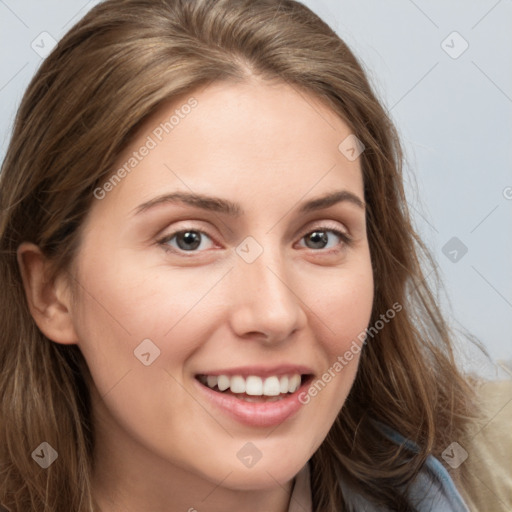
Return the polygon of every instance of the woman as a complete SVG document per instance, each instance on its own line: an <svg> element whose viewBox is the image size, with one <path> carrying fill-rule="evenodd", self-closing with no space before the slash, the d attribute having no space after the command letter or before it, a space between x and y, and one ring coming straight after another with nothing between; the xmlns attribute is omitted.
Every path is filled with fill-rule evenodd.
<svg viewBox="0 0 512 512"><path fill-rule="evenodd" d="M306 7L292 0L108 0L95 7L62 39L35 76L22 102L1 174L2 311L1 376L1 503L12 511L225 510L280 511L293 510L467 510L459 491L463 477L441 467L441 454L464 438L474 408L471 388L455 366L449 332L419 265L424 249L411 225L402 186L400 145L394 127L374 95L359 63L338 36Z"/></svg>

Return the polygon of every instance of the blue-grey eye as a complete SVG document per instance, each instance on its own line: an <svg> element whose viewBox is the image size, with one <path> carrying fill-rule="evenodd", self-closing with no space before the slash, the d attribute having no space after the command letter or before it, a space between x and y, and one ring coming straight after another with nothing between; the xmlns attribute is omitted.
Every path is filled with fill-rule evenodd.
<svg viewBox="0 0 512 512"><path fill-rule="evenodd" d="M333 229L316 229L305 235L303 238L306 242L306 246L311 249L328 249L334 247L339 244L340 240L345 241L347 237L344 233ZM334 234L339 240L338 241L334 240L334 245L327 246L329 243L329 233Z"/></svg>
<svg viewBox="0 0 512 512"><path fill-rule="evenodd" d="M194 251L199 248L204 248L204 239L210 239L210 237L201 231L195 230L183 230L173 234L166 238L163 242L175 249L188 252Z"/></svg>

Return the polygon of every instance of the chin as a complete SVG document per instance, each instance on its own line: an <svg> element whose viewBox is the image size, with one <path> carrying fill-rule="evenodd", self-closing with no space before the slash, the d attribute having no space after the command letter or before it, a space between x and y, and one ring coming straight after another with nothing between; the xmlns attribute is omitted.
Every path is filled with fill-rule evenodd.
<svg viewBox="0 0 512 512"><path fill-rule="evenodd" d="M215 482L218 482L221 472L225 475L230 474L222 484L225 487L233 490L248 491L266 490L282 486L293 479L306 463L308 459L307 455L301 458L291 459L288 457L281 457L278 459L274 457L264 460L264 456L251 467L246 467L237 461L234 465L227 467L221 471L218 467L209 472Z"/></svg>
<svg viewBox="0 0 512 512"><path fill-rule="evenodd" d="M276 471L271 468L265 469L261 469L255 472L255 469L244 471L239 470L235 471L223 482L223 486L232 490L247 491L262 491L284 486L287 482L291 481L302 468L302 466L298 468L290 468L286 471Z"/></svg>

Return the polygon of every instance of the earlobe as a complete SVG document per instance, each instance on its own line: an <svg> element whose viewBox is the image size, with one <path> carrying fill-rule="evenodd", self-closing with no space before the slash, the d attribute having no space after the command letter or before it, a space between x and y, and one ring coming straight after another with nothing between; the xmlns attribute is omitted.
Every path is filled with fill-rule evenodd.
<svg viewBox="0 0 512 512"><path fill-rule="evenodd" d="M17 258L29 309L37 325L46 337L58 343L67 344L73 344L77 342L77 338L73 324L69 290L65 279L60 277L50 280L48 274L49 266L46 258L38 246L32 243L24 242L18 247Z"/></svg>

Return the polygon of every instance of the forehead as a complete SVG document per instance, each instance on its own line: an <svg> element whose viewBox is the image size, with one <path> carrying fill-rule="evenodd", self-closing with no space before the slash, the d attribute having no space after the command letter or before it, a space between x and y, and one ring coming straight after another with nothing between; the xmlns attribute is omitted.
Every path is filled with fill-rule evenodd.
<svg viewBox="0 0 512 512"><path fill-rule="evenodd" d="M239 83L216 83L162 105L140 128L135 138L119 157L114 168L125 170L102 204L122 199L127 202L150 200L153 195L170 189L213 194L223 192L240 200L251 197L251 192L264 193L268 200L285 196L297 199L311 191L317 195L334 187L343 186L352 192L362 194L362 178L359 159L349 160L339 146L352 135L350 127L334 112L313 96L287 84L254 81Z"/></svg>

